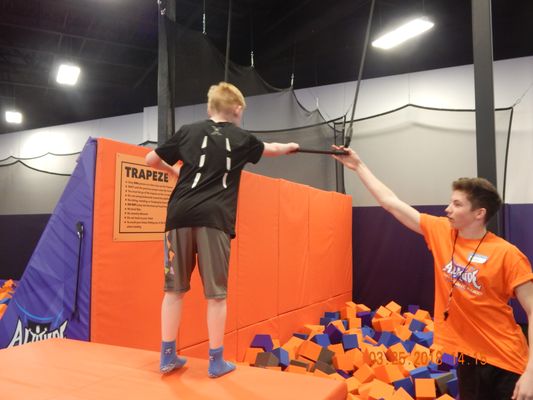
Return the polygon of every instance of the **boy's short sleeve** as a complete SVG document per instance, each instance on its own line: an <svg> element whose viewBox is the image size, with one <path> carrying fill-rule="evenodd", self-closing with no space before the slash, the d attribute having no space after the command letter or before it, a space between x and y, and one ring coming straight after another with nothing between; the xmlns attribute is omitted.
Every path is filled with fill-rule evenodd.
<svg viewBox="0 0 533 400"><path fill-rule="evenodd" d="M172 166L178 161L182 159L180 151L180 142L183 128L180 128L169 140L154 150L159 157L168 164Z"/></svg>
<svg viewBox="0 0 533 400"><path fill-rule="evenodd" d="M264 150L264 143L258 139L252 134L250 134L249 148L248 157L248 162L255 164L260 160L263 154Z"/></svg>

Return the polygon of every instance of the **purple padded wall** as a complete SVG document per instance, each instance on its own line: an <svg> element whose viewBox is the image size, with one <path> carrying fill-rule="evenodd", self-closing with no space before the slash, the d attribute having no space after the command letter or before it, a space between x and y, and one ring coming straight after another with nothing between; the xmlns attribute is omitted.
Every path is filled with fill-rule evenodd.
<svg viewBox="0 0 533 400"><path fill-rule="evenodd" d="M33 251L50 218L50 214L27 214L25 215L0 215L0 253L2 256L0 272L0 279L9 279L20 280Z"/></svg>
<svg viewBox="0 0 533 400"><path fill-rule="evenodd" d="M416 304L429 311L433 312L434 294L434 283L433 260L422 236L415 233L406 228L381 207L353 207L353 261L354 265L353 280L353 295L356 302L365 304L372 308L378 307L387 303L392 300L405 307L410 304ZM443 215L445 206L421 206L416 208L420 211L436 215Z"/></svg>
<svg viewBox="0 0 533 400"><path fill-rule="evenodd" d="M32 342L54 337L65 337L84 340L89 340L90 297L92 253L92 230L96 141L89 139L77 161L77 165L68 182L30 259L13 297L0 323L0 348ZM78 221L84 225L83 241L79 239L77 225ZM78 255L80 255L80 263L78 272Z"/></svg>

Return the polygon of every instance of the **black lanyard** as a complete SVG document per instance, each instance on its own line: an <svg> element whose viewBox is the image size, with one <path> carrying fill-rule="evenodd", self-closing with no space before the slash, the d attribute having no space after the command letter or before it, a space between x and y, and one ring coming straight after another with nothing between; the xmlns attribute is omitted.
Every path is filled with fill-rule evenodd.
<svg viewBox="0 0 533 400"><path fill-rule="evenodd" d="M449 315L449 310L453 294L453 290L456 285L463 275L466 272L478 250L481 244L487 235L488 231L487 230L477 245L471 257L470 256L466 265L461 272L452 282L448 298L448 303L446 308L443 314L444 316L444 320L446 321ZM453 243L451 259L452 273L453 275L453 270L456 265L454 261L454 256L456 243L459 233L458 230Z"/></svg>

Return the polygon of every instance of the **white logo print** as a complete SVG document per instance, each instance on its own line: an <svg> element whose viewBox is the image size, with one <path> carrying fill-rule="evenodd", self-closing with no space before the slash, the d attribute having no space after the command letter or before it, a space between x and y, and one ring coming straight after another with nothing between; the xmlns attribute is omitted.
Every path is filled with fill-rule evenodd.
<svg viewBox="0 0 533 400"><path fill-rule="evenodd" d="M479 271L476 267L470 266L466 272L464 267L454 264L453 265L451 261L442 268L443 272L449 275L449 277L453 282L457 281L467 285L466 287L469 291L473 292L474 291L479 292L483 287L478 283L477 279ZM473 286L473 288L469 288L469 286Z"/></svg>
<svg viewBox="0 0 533 400"><path fill-rule="evenodd" d="M227 188L227 178L232 166L231 151L231 145L229 140L226 136L225 141L225 145L227 153L226 160L226 171L222 178L222 185L224 189ZM198 184L201 178L202 174L201 172L197 172L192 183L191 188L194 189ZM198 166L200 169L204 167L207 161L206 153L200 155L200 157ZM221 132L219 127L212 127L213 131L209 134L215 136L224 136ZM207 134L203 139L201 147L202 150L207 148L208 140Z"/></svg>

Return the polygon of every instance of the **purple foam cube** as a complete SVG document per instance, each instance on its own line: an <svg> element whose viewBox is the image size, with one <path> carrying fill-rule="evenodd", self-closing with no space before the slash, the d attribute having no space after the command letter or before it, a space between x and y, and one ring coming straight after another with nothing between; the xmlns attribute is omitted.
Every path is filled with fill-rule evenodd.
<svg viewBox="0 0 533 400"><path fill-rule="evenodd" d="M324 332L324 333L328 335L332 344L336 344L341 343L342 339L342 333L335 325L331 324L329 324L326 328Z"/></svg>

